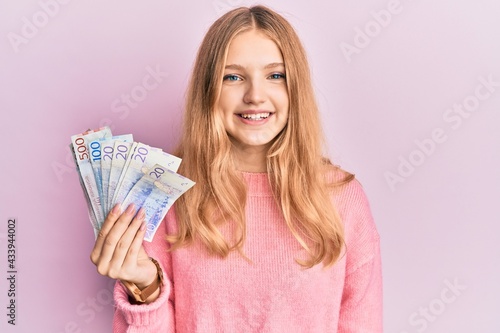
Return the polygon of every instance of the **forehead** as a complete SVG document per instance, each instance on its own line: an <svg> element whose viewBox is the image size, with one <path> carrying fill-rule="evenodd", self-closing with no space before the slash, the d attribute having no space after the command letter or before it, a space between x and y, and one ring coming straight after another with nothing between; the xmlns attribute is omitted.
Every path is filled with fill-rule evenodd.
<svg viewBox="0 0 500 333"><path fill-rule="evenodd" d="M282 54L277 44L262 32L257 30L249 30L241 33L235 36L229 45L226 61L226 65L238 64L244 67L253 66L263 67L271 63L283 63L283 59Z"/></svg>

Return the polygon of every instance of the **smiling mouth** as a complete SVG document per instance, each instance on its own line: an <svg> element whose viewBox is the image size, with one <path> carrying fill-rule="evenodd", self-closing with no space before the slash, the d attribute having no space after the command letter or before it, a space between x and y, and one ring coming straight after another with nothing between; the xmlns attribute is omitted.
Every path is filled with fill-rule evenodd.
<svg viewBox="0 0 500 333"><path fill-rule="evenodd" d="M268 112L266 113L247 114L238 114L238 116L244 119L249 120L256 121L266 119L272 114Z"/></svg>

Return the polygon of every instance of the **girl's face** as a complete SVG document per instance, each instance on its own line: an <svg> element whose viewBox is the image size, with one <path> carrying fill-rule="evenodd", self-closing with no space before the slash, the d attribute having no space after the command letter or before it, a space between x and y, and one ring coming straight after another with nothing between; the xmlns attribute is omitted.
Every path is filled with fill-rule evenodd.
<svg viewBox="0 0 500 333"><path fill-rule="evenodd" d="M236 149L249 152L255 148L259 149L263 148L268 149L272 141L283 129L287 124L289 104L283 57L278 47L273 41L257 30L252 30L237 35L232 41L229 46L218 107L224 126Z"/></svg>

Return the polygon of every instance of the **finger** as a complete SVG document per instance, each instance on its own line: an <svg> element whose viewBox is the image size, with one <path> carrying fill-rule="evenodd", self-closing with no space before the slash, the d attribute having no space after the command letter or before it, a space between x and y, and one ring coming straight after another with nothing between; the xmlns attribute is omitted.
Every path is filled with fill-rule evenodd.
<svg viewBox="0 0 500 333"><path fill-rule="evenodd" d="M102 250L103 245L107 235L119 218L121 214L121 208L120 204L116 204L107 216L99 232L95 242L94 247L91 253L91 261L95 264L97 264L99 258Z"/></svg>
<svg viewBox="0 0 500 333"><path fill-rule="evenodd" d="M130 249L135 238L135 237L140 230L143 224L145 216L145 212L142 207L132 221L130 225L123 234L116 247L110 262L110 269L120 270L126 273L131 273L129 272L134 271L137 265L137 260L133 261L127 261L127 264L125 264L126 259L129 255Z"/></svg>
<svg viewBox="0 0 500 333"><path fill-rule="evenodd" d="M137 232L131 245L128 253L125 259L124 267L135 267L129 274L128 281L134 282L137 285L141 285L146 286L152 283L153 278L157 276L157 268L151 261L144 248L143 243L147 228L146 222L143 222L140 228Z"/></svg>
<svg viewBox="0 0 500 333"><path fill-rule="evenodd" d="M134 263L137 264L140 259L149 259L149 258L143 247L143 242L146 231L146 223L144 219L141 222L140 228L137 231L128 250L128 252L123 265L130 265Z"/></svg>
<svg viewBox="0 0 500 333"><path fill-rule="evenodd" d="M106 235L102 246L101 251L99 258L99 262L102 262L106 264L109 263L112 257L119 242L123 236L130 224L135 214L135 204L130 204L124 212L120 216L114 224Z"/></svg>

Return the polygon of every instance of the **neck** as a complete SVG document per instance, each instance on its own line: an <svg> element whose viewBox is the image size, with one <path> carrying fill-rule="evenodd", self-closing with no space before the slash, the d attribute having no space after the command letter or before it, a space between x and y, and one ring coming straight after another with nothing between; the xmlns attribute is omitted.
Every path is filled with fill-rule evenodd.
<svg viewBox="0 0 500 333"><path fill-rule="evenodd" d="M265 147L248 147L244 148L238 147L234 147L234 152L236 167L239 171L258 173L263 172L267 172L267 162L266 164L268 148L267 146Z"/></svg>

